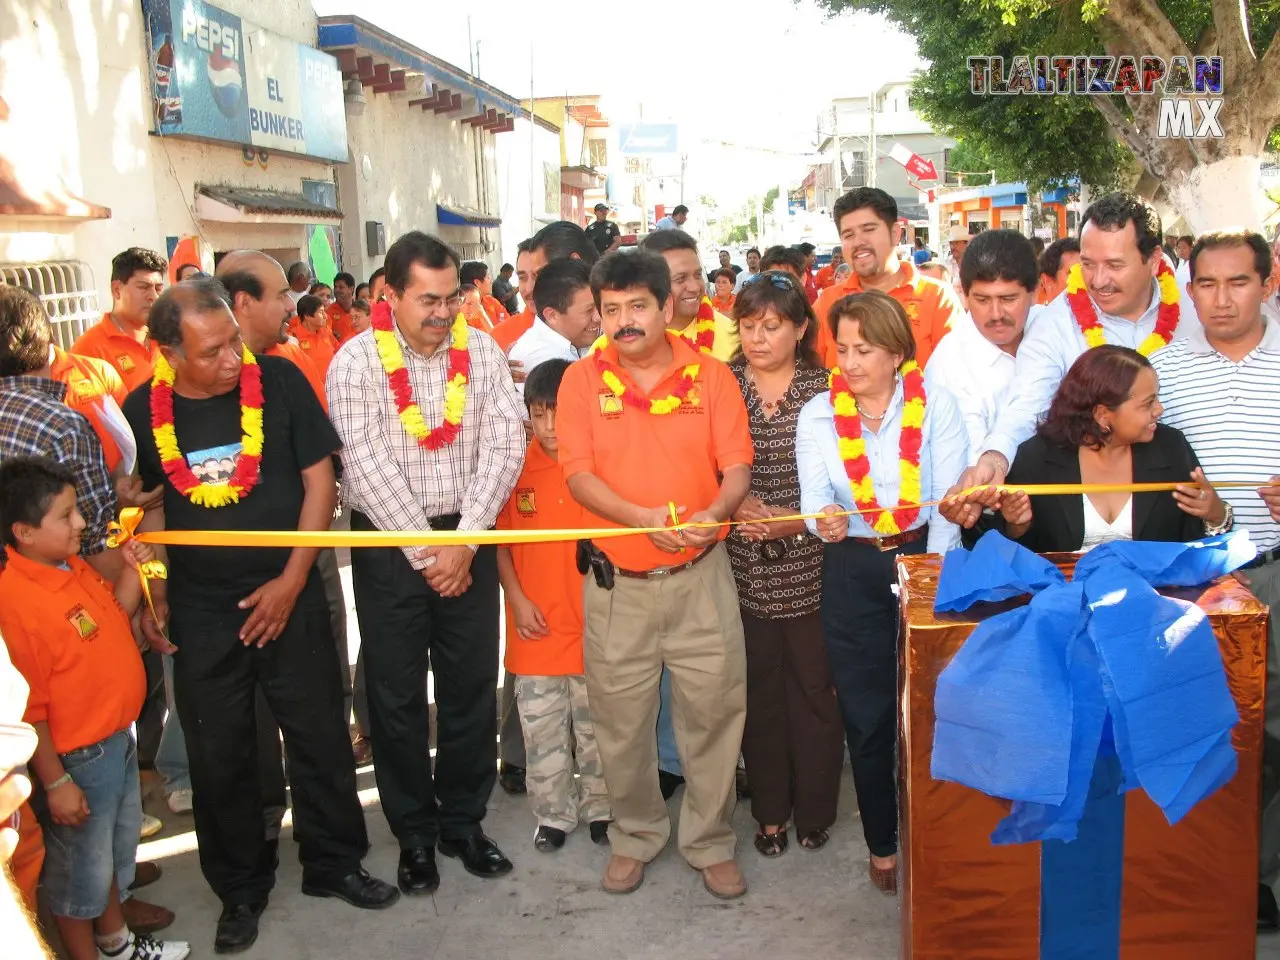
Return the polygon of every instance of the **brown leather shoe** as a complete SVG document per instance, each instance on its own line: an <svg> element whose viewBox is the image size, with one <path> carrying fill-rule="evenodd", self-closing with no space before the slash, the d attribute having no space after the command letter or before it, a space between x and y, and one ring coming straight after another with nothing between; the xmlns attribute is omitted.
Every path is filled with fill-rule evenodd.
<svg viewBox="0 0 1280 960"><path fill-rule="evenodd" d="M738 865L735 860L727 860L702 869L701 872L705 888L716 898L724 900L736 899L744 895L749 887Z"/></svg>
<svg viewBox="0 0 1280 960"><path fill-rule="evenodd" d="M626 894L634 891L643 883L646 864L642 861L616 854L612 854L607 864L602 879L602 887L607 892L615 894Z"/></svg>
<svg viewBox="0 0 1280 960"><path fill-rule="evenodd" d="M352 740L352 747L355 763L357 767L369 765L373 760L373 752L370 740L362 734L357 734Z"/></svg>
<svg viewBox="0 0 1280 960"><path fill-rule="evenodd" d="M140 861L135 864L135 878L129 889L136 890L154 883L159 880L162 875L162 869L158 863L146 861Z"/></svg>
<svg viewBox="0 0 1280 960"><path fill-rule="evenodd" d="M869 876L874 885L885 894L896 895L897 891L897 867L889 868L878 868L873 862L869 861Z"/></svg>
<svg viewBox="0 0 1280 960"><path fill-rule="evenodd" d="M122 902L121 907L126 923L131 932L137 935L150 934L167 928L174 922L175 916L173 912L163 907L130 897Z"/></svg>

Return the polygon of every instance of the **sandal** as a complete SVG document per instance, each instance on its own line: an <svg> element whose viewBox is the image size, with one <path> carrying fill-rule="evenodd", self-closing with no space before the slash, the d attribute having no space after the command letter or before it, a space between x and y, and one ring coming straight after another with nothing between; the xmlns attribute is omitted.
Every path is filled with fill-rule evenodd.
<svg viewBox="0 0 1280 960"><path fill-rule="evenodd" d="M766 858L776 858L785 853L788 848L789 842L788 833L785 826L773 833L766 833L759 831L755 835L754 845L757 851Z"/></svg>
<svg viewBox="0 0 1280 960"><path fill-rule="evenodd" d="M897 891L897 866L890 868L880 868L875 866L873 861L869 861L869 875L873 884L885 894L896 895Z"/></svg>
<svg viewBox="0 0 1280 960"><path fill-rule="evenodd" d="M798 839L800 846L807 850L812 851L819 850L824 847L830 838L829 832L825 829L818 829L809 832Z"/></svg>

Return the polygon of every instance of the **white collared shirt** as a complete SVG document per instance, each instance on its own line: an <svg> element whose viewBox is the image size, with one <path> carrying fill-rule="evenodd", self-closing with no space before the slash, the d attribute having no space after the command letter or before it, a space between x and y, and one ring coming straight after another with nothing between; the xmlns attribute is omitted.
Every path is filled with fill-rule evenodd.
<svg viewBox="0 0 1280 960"><path fill-rule="evenodd" d="M1015 386L998 415L995 426L981 445L971 452L975 459L984 451L999 451L1011 464L1019 445L1034 434L1038 421L1046 412L1064 377L1076 359L1088 349L1088 344L1067 302L1065 290L1039 313L1035 324L1024 337L1017 354ZM1107 343L1137 349L1154 330L1160 301L1158 286L1153 278L1151 299L1148 307L1136 323L1104 312L1093 303ZM1181 317L1173 339L1177 341L1200 329L1200 323L1188 294L1180 290Z"/></svg>
<svg viewBox="0 0 1280 960"><path fill-rule="evenodd" d="M980 446L994 428L999 411L1006 405L1013 388L1016 365L1015 357L986 339L976 327L970 314L955 319L951 332L940 340L930 357L925 370L926 394L939 387L946 389L956 401L963 415L971 454L975 456L984 449ZM1023 337L1041 308L1032 306Z"/></svg>
<svg viewBox="0 0 1280 960"><path fill-rule="evenodd" d="M1201 328L1156 353L1151 360L1159 378L1160 399L1165 408L1161 421L1185 434L1209 481L1243 480L1262 486L1280 472L1280 320L1264 309L1264 335L1257 347L1237 363L1212 349ZM1260 552L1280 546L1280 528L1254 488L1222 489L1221 498L1232 504L1236 526L1247 529Z"/></svg>
<svg viewBox="0 0 1280 960"><path fill-rule="evenodd" d="M574 363L588 352L590 348L582 349L576 348L572 343L538 316L529 329L517 339L508 352L508 361L522 363L526 377L539 364L548 360L561 359ZM524 382L515 384L523 397Z"/></svg>

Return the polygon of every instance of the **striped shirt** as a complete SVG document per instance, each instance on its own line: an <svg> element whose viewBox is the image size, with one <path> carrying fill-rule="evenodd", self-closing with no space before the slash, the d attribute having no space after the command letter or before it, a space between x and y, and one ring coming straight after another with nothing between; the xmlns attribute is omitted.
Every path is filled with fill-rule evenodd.
<svg viewBox="0 0 1280 960"><path fill-rule="evenodd" d="M115 489L107 470L102 446L88 419L65 404L66 384L35 376L0 377L0 459L18 456L46 457L64 464L74 472L78 508L87 523L82 535L82 554L89 557L106 550L107 525L113 519L117 503Z"/></svg>
<svg viewBox="0 0 1280 960"><path fill-rule="evenodd" d="M459 531L492 529L520 474L527 446L523 425L524 411L504 354L487 333L469 331L470 369L461 431L453 443L433 452L422 447L403 429L371 329L348 340L333 358L326 380L330 417L342 441L342 499L349 508L365 514L379 530L427 530L430 518L460 513ZM436 429L443 421L449 350L446 343L427 359L411 349L396 326L394 333L408 370L413 395L429 428ZM416 547L405 547L404 552L416 569L424 569L427 561L416 558Z"/></svg>
<svg viewBox="0 0 1280 960"><path fill-rule="evenodd" d="M1264 335L1258 346L1237 364L1212 348L1199 328L1155 353L1151 359L1160 380L1160 398L1165 407L1163 422L1181 431L1190 443L1210 481L1243 480L1262 486L1280 474L1280 322L1264 318ZM1233 506L1236 527L1247 529L1260 552L1280 546L1280 528L1255 490L1243 488L1220 491L1222 498Z"/></svg>

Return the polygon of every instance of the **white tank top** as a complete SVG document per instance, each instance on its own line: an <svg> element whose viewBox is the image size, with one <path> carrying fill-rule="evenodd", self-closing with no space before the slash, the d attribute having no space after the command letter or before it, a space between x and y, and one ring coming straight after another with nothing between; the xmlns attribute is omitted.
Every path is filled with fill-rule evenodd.
<svg viewBox="0 0 1280 960"><path fill-rule="evenodd" d="M1081 552L1086 552L1103 543L1115 540L1133 540L1132 519L1132 496L1125 504L1113 523L1108 523L1099 513L1088 496L1082 494L1084 513L1084 535Z"/></svg>

